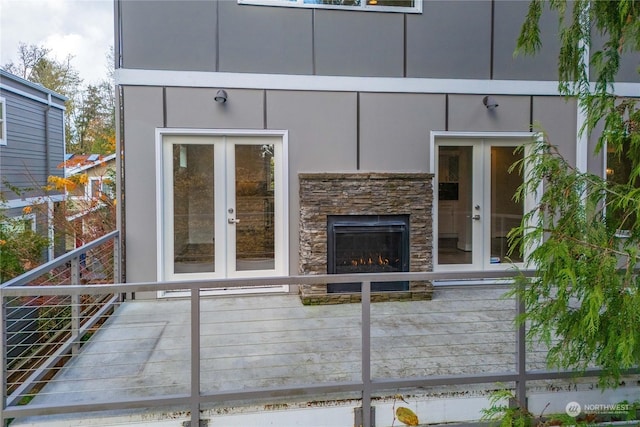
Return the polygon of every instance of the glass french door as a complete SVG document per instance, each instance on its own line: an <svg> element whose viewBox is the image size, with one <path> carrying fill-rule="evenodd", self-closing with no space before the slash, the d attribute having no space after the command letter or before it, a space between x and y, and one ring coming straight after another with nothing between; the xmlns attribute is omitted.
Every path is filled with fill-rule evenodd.
<svg viewBox="0 0 640 427"><path fill-rule="evenodd" d="M514 151L522 143L496 140L450 140L436 143L436 173L438 190L436 197L437 220L436 265L439 270L476 270L505 268L513 262L520 264L523 260L518 247L512 248L508 238L509 231L521 224L525 207L523 201L514 201L514 194L523 181L522 175L517 168L510 172L510 166L524 157L522 151Z"/></svg>
<svg viewBox="0 0 640 427"><path fill-rule="evenodd" d="M163 208L164 228L164 252L163 259L165 280L261 276L286 274L285 254L282 158L282 137L271 136L165 135L163 139L164 204Z"/></svg>

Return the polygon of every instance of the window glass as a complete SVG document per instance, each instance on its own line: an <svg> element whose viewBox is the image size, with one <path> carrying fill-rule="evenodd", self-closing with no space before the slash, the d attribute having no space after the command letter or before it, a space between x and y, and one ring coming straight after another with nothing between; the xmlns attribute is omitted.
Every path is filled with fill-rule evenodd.
<svg viewBox="0 0 640 427"><path fill-rule="evenodd" d="M35 214L30 214L28 215L24 215L12 218L0 224L0 230L6 233L16 234L20 234L25 232L29 230L32 231L36 231Z"/></svg>
<svg viewBox="0 0 640 427"><path fill-rule="evenodd" d="M305 4L331 5L336 6L360 6L360 0L303 0Z"/></svg>
<svg viewBox="0 0 640 427"><path fill-rule="evenodd" d="M399 7L410 8L415 6L413 0L367 0L367 4L370 6Z"/></svg>
<svg viewBox="0 0 640 427"><path fill-rule="evenodd" d="M99 179L91 179L90 184L90 193L92 198L98 198L100 195L100 183Z"/></svg>
<svg viewBox="0 0 640 427"><path fill-rule="evenodd" d="M114 196L110 184L109 186L109 182L105 180L102 180L101 183L100 189L101 193L109 197L113 198Z"/></svg>
<svg viewBox="0 0 640 427"><path fill-rule="evenodd" d="M174 244L173 263L173 273L191 273L214 272L216 263L215 256L215 243L216 239L215 230L215 163L214 155L215 150L213 145L185 144L173 144L173 240Z"/></svg>
<svg viewBox="0 0 640 427"><path fill-rule="evenodd" d="M418 0L237 0L241 4L247 4L271 6L302 7L337 9L343 8L348 10L379 11L421 13L422 2Z"/></svg>

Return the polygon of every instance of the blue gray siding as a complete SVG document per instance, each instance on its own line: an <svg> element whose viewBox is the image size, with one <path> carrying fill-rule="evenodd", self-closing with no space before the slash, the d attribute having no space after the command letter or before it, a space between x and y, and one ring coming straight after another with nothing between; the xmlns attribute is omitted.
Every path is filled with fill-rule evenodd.
<svg viewBox="0 0 640 427"><path fill-rule="evenodd" d="M51 98L51 105L49 105L49 96L51 92L15 77L3 72L0 78L1 85L0 96L5 97L6 117L7 145L0 146L0 168L3 180L21 189L33 189L22 196L42 196L41 187L45 186L49 175L63 176L63 169L57 167L64 159L64 101L58 94ZM0 189L8 200L18 198L1 182Z"/></svg>

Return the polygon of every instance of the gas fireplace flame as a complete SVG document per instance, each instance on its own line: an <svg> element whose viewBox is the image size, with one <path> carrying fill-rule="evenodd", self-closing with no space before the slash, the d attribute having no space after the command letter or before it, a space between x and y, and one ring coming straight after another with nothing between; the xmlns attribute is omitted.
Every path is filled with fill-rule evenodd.
<svg viewBox="0 0 640 427"><path fill-rule="evenodd" d="M357 259L352 259L350 264L354 267L361 266L369 266L376 265L383 266L391 264L389 258L384 258L379 254L376 260L375 256L366 258L365 257L361 257Z"/></svg>

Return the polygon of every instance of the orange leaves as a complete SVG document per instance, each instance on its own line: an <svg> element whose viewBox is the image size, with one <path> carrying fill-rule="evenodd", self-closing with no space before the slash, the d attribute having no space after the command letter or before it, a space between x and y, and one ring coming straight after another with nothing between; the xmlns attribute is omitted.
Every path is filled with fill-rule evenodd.
<svg viewBox="0 0 640 427"><path fill-rule="evenodd" d="M70 179L62 177L56 176L49 176L47 181L52 188L59 191L70 191L76 188L76 184Z"/></svg>
<svg viewBox="0 0 640 427"><path fill-rule="evenodd" d="M73 180L77 180L77 183L81 185L84 185L88 183L88 178L87 174L83 174L79 175L75 175L69 179Z"/></svg>
<svg viewBox="0 0 640 427"><path fill-rule="evenodd" d="M49 189L54 189L60 191L71 191L75 190L79 186L83 186L87 184L89 180L87 174L82 174L76 175L67 178L56 176L48 176Z"/></svg>
<svg viewBox="0 0 640 427"><path fill-rule="evenodd" d="M115 131L113 134L109 135L106 139L108 148L109 148L109 152L115 152L116 150L116 146Z"/></svg>

